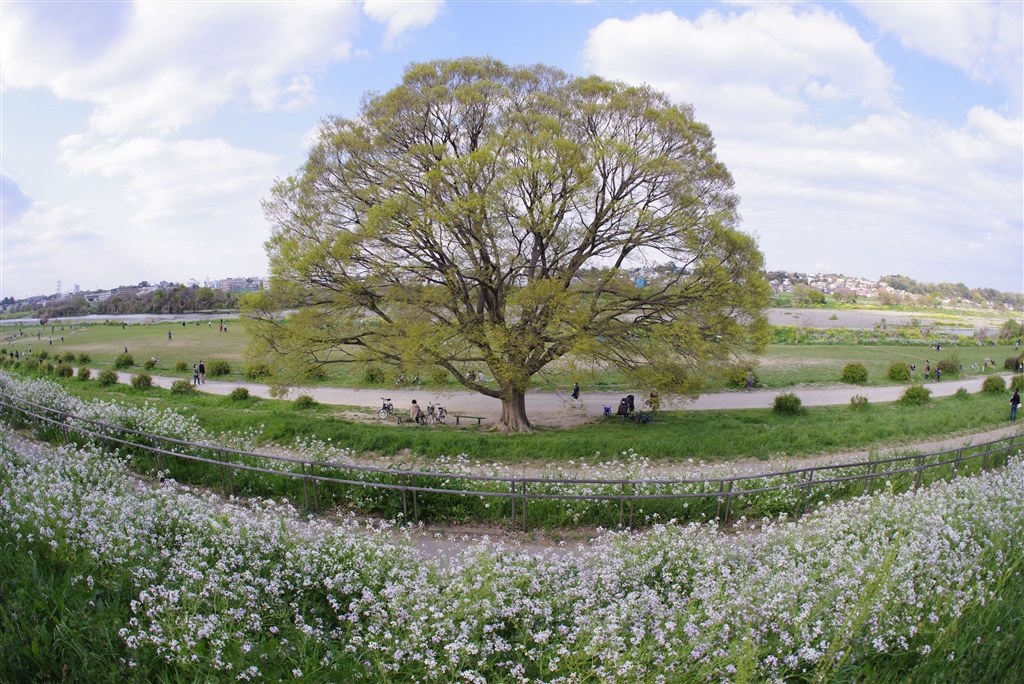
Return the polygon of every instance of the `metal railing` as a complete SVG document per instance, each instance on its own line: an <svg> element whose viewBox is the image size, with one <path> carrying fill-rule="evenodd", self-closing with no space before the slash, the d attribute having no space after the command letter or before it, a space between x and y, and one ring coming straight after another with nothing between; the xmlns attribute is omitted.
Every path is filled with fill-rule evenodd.
<svg viewBox="0 0 1024 684"><path fill-rule="evenodd" d="M153 456L155 472L164 472L174 462L203 464L216 470L225 495L234 496L238 474L265 475L302 481L302 502L307 510L320 511L326 488L330 488L330 504L350 504L369 490L401 497L401 519L407 522L419 522L424 516L423 498L434 496L506 501L512 529L527 529L528 503L560 501L566 508L580 502L596 502L612 508L611 519L617 517L618 527L634 527L637 505L673 504L669 511L686 510L692 503L704 505L702 519L716 518L725 524L753 497L779 497L779 512L801 515L833 491L853 495L873 492L883 483L902 478L908 490L934 480L1004 465L1009 456L1024 447L1024 434L939 452L806 467L766 473L710 478L652 478L630 479L506 476L391 468L314 460L239 450L215 445L195 443L134 430L96 420L67 414L30 402L3 396L0 400L0 415L34 426L40 433L57 434L69 443L79 438ZM376 509L398 511L397 501L375 503ZM346 494L348 488L359 490L356 494Z"/></svg>

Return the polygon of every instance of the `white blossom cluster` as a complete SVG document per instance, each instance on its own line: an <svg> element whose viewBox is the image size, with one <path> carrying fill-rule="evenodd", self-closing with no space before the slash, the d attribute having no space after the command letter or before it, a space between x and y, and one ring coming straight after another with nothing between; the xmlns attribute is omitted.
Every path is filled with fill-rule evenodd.
<svg viewBox="0 0 1024 684"><path fill-rule="evenodd" d="M442 490L479 492L483 495L430 495L422 497L416 511L420 521L451 520L505 521L510 518L512 499L487 494L509 495L527 488L533 498L529 503L529 520L539 526L590 525L594 526L643 525L671 520L708 521L729 513L731 521L743 516L797 515L831 501L886 487L903 492L916 482L913 472L869 481L860 478L874 472L872 464L854 464L821 472L818 476L839 481L809 485L805 473L747 474L724 463L715 473L718 478L737 478L734 490L757 489L757 493L723 496L724 483L701 476L690 479L641 480L657 469L651 460L630 449L598 463L554 463L525 472L521 466L482 462L464 454L438 458L428 464L411 456L408 462L391 462L388 467L367 470L351 449L313 436L300 437L290 448L268 450L258 428L212 436L204 431L194 417L165 409L77 399L52 382L41 380L20 380L0 371L0 392L114 427L109 432L124 428L204 445L248 452L230 455L231 460L256 468L234 476L241 490L266 496L279 495L293 474L311 474L307 464L319 464L315 474L370 484L417 485ZM388 517L404 514L401 494L395 490L365 486L322 486L319 494L326 506L351 508ZM107 431L91 423L70 419L70 425L102 433ZM947 470L925 471L925 482L951 473ZM618 496L638 497L628 507L618 502ZM943 458L942 456L922 457L921 464ZM294 459L290 462L273 458L271 454ZM409 473L427 473L413 480ZM974 469L981 464L975 461L965 467ZM178 450L188 453L191 449L178 445Z"/></svg>
<svg viewBox="0 0 1024 684"><path fill-rule="evenodd" d="M1005 581L1023 581L1024 461L1019 454L1003 469L902 494L883 493L833 505L799 521L766 522L758 536L734 537L706 524L663 524L643 534L606 533L592 548L569 554L528 555L485 543L443 561L418 553L399 535L349 519L338 523L300 519L290 508L269 502L227 503L165 485L156 489L135 487L118 464L96 449L52 451L43 461L21 459L5 448L0 459L0 534L19 546L7 552L48 552L91 561L88 579L109 569L129 569L132 579L132 616L119 635L141 663L149 656L174 666L184 678L253 680L302 679L307 681L624 682L820 679L884 653L919 658L933 650L955 659L946 636L959 618L979 605L1000 601Z"/></svg>

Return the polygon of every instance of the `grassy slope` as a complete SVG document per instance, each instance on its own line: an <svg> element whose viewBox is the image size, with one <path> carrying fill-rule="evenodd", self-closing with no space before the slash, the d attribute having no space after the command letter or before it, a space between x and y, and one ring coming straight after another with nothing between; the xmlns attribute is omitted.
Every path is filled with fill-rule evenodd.
<svg viewBox="0 0 1024 684"><path fill-rule="evenodd" d="M899 444L932 438L961 431L980 430L1006 424L1008 396L977 394L964 399L950 398L935 400L923 408L879 403L858 411L848 406L809 408L804 415L793 417L779 416L767 409L662 413L654 424L638 426L612 418L572 429L540 431L529 435L504 435L482 430L354 422L340 418L341 407L320 405L308 410L297 410L291 402L250 399L240 403L227 397L199 394L183 397L158 388L141 392L122 385L105 390L92 381L84 383L75 379L63 382L68 389L87 397L133 401L175 407L198 418L203 427L212 432L257 430L268 442L285 443L311 435L364 452L392 455L407 450L426 456L470 454L474 459L516 461L606 460L630 449L652 458L727 461L740 458L791 457Z"/></svg>

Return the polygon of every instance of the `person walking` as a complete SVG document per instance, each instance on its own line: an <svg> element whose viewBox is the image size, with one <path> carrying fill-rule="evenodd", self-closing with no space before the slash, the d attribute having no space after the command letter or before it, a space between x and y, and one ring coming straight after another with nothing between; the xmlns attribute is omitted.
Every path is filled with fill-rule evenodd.
<svg viewBox="0 0 1024 684"><path fill-rule="evenodd" d="M579 400L580 392L580 388L578 382L576 382L571 393L572 400Z"/></svg>
<svg viewBox="0 0 1024 684"><path fill-rule="evenodd" d="M1020 397L1019 390L1015 389L1013 394L1010 400L1010 418L1011 422L1016 420L1016 418L1018 407L1021 401Z"/></svg>
<svg viewBox="0 0 1024 684"><path fill-rule="evenodd" d="M197 364L193 364L193 385L198 387L199 381L199 368Z"/></svg>
<svg viewBox="0 0 1024 684"><path fill-rule="evenodd" d="M206 367L203 360L200 360L198 367L199 378L200 384L205 384Z"/></svg>

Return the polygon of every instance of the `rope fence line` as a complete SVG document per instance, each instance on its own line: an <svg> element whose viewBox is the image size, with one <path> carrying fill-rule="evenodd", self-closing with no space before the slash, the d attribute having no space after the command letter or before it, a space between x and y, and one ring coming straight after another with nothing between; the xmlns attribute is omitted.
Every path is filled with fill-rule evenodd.
<svg viewBox="0 0 1024 684"><path fill-rule="evenodd" d="M1011 454L1024 447L1024 434L979 444L931 453L797 468L766 473L709 478L567 478L528 476L506 476L405 469L330 462L259 453L165 437L57 411L36 403L0 396L0 414L33 425L39 433L51 430L61 434L65 442L73 441L72 435L126 449L138 449L153 456L157 472L165 470L165 458L217 467L225 496L234 496L236 473L245 471L302 481L303 502L307 510L320 511L321 490L326 486L352 487L400 494L403 522L419 522L422 513L421 495L499 499L509 503L512 530L527 530L527 506L529 501L600 502L618 506L618 527L634 527L636 503L714 500L715 517L724 525L745 497L801 491L803 504L797 514L810 510L815 492L836 485L863 482L862 493L873 492L879 483L904 475L913 476L912 489L920 487L927 472L943 477L937 470L948 467L950 477L957 477L965 466L989 469L1004 464ZM573 488L604 490L573 494ZM442 486L450 482L457 483L456 487ZM661 488L677 491L651 491Z"/></svg>

